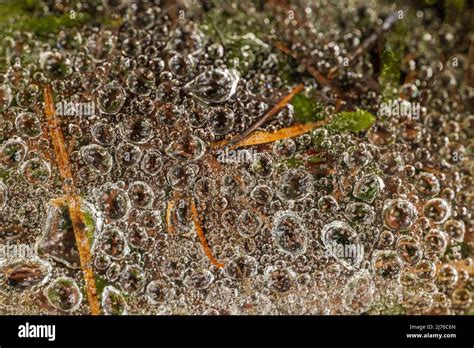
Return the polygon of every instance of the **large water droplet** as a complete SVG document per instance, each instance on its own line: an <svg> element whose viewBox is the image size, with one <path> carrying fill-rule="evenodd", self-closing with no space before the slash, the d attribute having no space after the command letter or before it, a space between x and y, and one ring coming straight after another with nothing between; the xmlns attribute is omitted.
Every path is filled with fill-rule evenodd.
<svg viewBox="0 0 474 348"><path fill-rule="evenodd" d="M196 78L185 85L184 90L188 93L205 103L211 104L214 103L222 103L230 99L235 94L239 78L237 71L232 69L217 68L212 70L207 71L200 74Z"/></svg>
<svg viewBox="0 0 474 348"><path fill-rule="evenodd" d="M414 205L410 202L406 200L400 199L395 200L390 200L386 201L384 206L383 215L384 221L386 226L394 230L406 230L410 228L417 218L418 214L416 209Z"/></svg>
<svg viewBox="0 0 474 348"><path fill-rule="evenodd" d="M360 263L364 258L364 253L362 244L360 243L358 234L348 225L344 222L340 221L333 221L323 227L321 234L322 241L327 250L327 252L344 266L349 269L351 269L359 267Z"/></svg>
<svg viewBox="0 0 474 348"><path fill-rule="evenodd" d="M186 135L169 144L165 151L171 157L177 160L185 162L190 162L195 161L199 159L204 155L205 151L205 144L201 139L196 136L192 135Z"/></svg>
<svg viewBox="0 0 474 348"><path fill-rule="evenodd" d="M360 314L367 311L372 305L375 288L370 272L365 269L363 269L353 275L348 281L343 290L343 302L346 309L355 314Z"/></svg>
<svg viewBox="0 0 474 348"><path fill-rule="evenodd" d="M307 231L301 218L296 214L291 211L286 211L284 212L278 213L273 223L272 235L276 243L280 250L290 255L295 256L301 255L305 252L307 244Z"/></svg>
<svg viewBox="0 0 474 348"><path fill-rule="evenodd" d="M78 308L82 300L82 294L75 280L71 278L67 277L61 277L52 281L50 285L45 289L45 295L52 306L58 309L66 312L70 312Z"/></svg>

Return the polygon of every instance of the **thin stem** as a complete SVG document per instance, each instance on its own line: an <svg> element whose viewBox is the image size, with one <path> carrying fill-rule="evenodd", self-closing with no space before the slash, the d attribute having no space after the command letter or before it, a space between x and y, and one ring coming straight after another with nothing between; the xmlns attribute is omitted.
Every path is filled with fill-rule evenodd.
<svg viewBox="0 0 474 348"><path fill-rule="evenodd" d="M304 85L300 84L291 90L289 94L284 97L268 112L260 119L256 122L244 132L237 136L231 139L225 146L231 146L240 142L248 137L252 133L257 129L268 121L289 103L295 95L299 93L304 89Z"/></svg>
<svg viewBox="0 0 474 348"><path fill-rule="evenodd" d="M74 180L70 165L68 153L60 126L59 121L56 117L51 87L48 84L44 89L45 115L48 124L56 159L63 182L63 187L65 194L79 255L80 263L83 273L88 301L92 315L96 315L100 314L100 307L98 299L95 278L92 268L92 259L89 241L85 228L85 224L81 208L79 196L75 192Z"/></svg>

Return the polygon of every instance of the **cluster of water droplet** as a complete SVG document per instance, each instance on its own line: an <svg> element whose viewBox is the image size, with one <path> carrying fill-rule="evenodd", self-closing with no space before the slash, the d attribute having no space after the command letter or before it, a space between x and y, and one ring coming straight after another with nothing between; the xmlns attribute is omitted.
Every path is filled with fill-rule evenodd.
<svg viewBox="0 0 474 348"><path fill-rule="evenodd" d="M380 119L364 134L339 134L323 128L303 135L258 148L258 155L248 163L218 163L212 144L228 136L241 133L262 116L291 88L280 73L294 62L250 33L218 41L204 34L208 26L201 26L202 8L186 4L179 20L157 2L104 1L96 11L110 13L123 21L120 28L102 29L89 24L79 29L67 29L45 43L31 35L16 33L3 42L10 64L0 83L0 241L33 246L37 257L0 261L0 313L89 313L87 297L64 185L77 187L93 258L93 268L103 314L224 314L463 313L472 306L472 255L464 251L473 241L472 142L474 117L465 105L473 92L459 80L461 68L449 67L440 72L436 66L439 42L454 43L458 28L443 28L425 12L416 13L420 23L412 49L418 54L403 68L416 75L398 91L410 102L424 102L419 119L396 117ZM325 75L363 40L361 27L368 29L382 22L374 9L353 7L339 2L307 2L299 17L289 16L286 10L270 8L276 19L271 22L248 1L243 2L251 15L263 17L270 38L295 42L291 48ZM75 183L63 182L45 114L42 86L46 84L51 84L56 101L95 105L93 114L58 115ZM374 66L363 57L336 79L348 92L354 103L376 113L382 96L363 90ZM215 258L225 266L221 268L212 265L197 234L191 203L195 202L207 242ZM264 127L269 131L294 124L294 109L289 104ZM318 172L314 166L290 165L312 151L327 159L328 173ZM306 86L320 90L328 101L336 96L294 64ZM360 248L354 257L341 256L336 247L348 244ZM222 15L241 11L236 3L222 5ZM448 90L453 87L463 91L459 100L449 99ZM226 48L226 42L244 42L237 53ZM24 63L15 48L22 46L30 61Z"/></svg>

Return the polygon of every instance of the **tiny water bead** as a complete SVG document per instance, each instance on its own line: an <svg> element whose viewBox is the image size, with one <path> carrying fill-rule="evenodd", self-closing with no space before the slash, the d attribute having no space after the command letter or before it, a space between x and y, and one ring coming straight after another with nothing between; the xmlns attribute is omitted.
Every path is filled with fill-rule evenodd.
<svg viewBox="0 0 474 348"><path fill-rule="evenodd" d="M143 144L148 142L152 138L153 134L152 126L150 122L146 118L142 117L130 117L120 125L119 129L123 137L128 141L135 144Z"/></svg>
<svg viewBox="0 0 474 348"><path fill-rule="evenodd" d="M13 94L10 86L6 84L2 84L1 86L0 84L0 112L2 112L8 109L11 103L13 98Z"/></svg>
<svg viewBox="0 0 474 348"><path fill-rule="evenodd" d="M396 247L398 255L402 261L411 266L415 266L416 264L420 262L423 256L423 251L421 245L413 238L409 236L401 236L396 243Z"/></svg>
<svg viewBox="0 0 474 348"><path fill-rule="evenodd" d="M15 168L21 164L25 157L28 151L28 147L24 141L18 138L11 138L4 143L0 148L0 165L3 169L10 170Z"/></svg>
<svg viewBox="0 0 474 348"><path fill-rule="evenodd" d="M40 136L42 132L41 127L40 120L32 113L28 112L24 112L19 114L15 121L15 125L19 133L28 138L36 138Z"/></svg>
<svg viewBox="0 0 474 348"><path fill-rule="evenodd" d="M161 170L163 165L163 161L162 156L160 152L155 150L149 150L144 153L144 154L141 161L141 168L146 174L151 175L156 175Z"/></svg>
<svg viewBox="0 0 474 348"><path fill-rule="evenodd" d="M248 278L255 276L258 272L258 261L254 257L246 255L238 256L233 259L227 264L226 268L226 272L229 277L233 279L238 279L236 280Z"/></svg>
<svg viewBox="0 0 474 348"><path fill-rule="evenodd" d="M421 173L416 184L416 189L417 187L418 192L425 196L430 197L437 195L440 191L440 185L438 180L434 174L428 173Z"/></svg>
<svg viewBox="0 0 474 348"><path fill-rule="evenodd" d="M461 242L464 240L465 230L465 225L463 221L461 220L448 220L444 225L444 230L454 241Z"/></svg>
<svg viewBox="0 0 474 348"><path fill-rule="evenodd" d="M91 129L91 135L94 140L99 144L105 146L109 146L114 144L116 139L116 135L114 127L110 124L106 122L95 122Z"/></svg>
<svg viewBox="0 0 474 348"><path fill-rule="evenodd" d="M104 288L102 295L101 307L103 308L104 314L109 315L122 315L127 313L127 307L125 299L123 295L117 289L112 286L108 286Z"/></svg>
<svg viewBox="0 0 474 348"><path fill-rule="evenodd" d="M277 193L280 198L285 201L299 201L305 198L313 192L314 188L313 179L308 173L303 170L299 169L290 169L281 175L279 181Z"/></svg>
<svg viewBox="0 0 474 348"><path fill-rule="evenodd" d="M102 174L106 174L112 169L113 163L113 159L107 150L99 145L92 144L87 146L86 146L81 149L81 154L82 158L86 164L90 166L95 172Z"/></svg>
<svg viewBox="0 0 474 348"><path fill-rule="evenodd" d="M364 258L364 253L360 241L359 236L349 225L342 221L334 221L324 226L321 232L321 239L329 254L347 268L350 269L358 268L361 262Z"/></svg>
<svg viewBox="0 0 474 348"><path fill-rule="evenodd" d="M171 142L165 151L168 156L179 161L186 162L191 162L199 160L205 153L206 147L204 142L199 137L192 135L186 135L175 141Z"/></svg>
<svg viewBox="0 0 474 348"><path fill-rule="evenodd" d="M72 63L70 59L65 55L59 52L53 52L45 52L40 55L40 65L45 75L49 78L53 80L62 80L71 75L73 71L72 67Z"/></svg>
<svg viewBox="0 0 474 348"><path fill-rule="evenodd" d="M441 224L445 222L451 215L451 208L448 203L444 199L440 198L436 198L430 200L426 202L423 208L423 212L425 217L426 217L435 224Z"/></svg>
<svg viewBox="0 0 474 348"><path fill-rule="evenodd" d="M366 311L371 307L373 300L375 289L374 283L371 275L369 271L364 269L354 274L348 281L343 291L344 306L345 306L347 310L355 314L360 314Z"/></svg>
<svg viewBox="0 0 474 348"><path fill-rule="evenodd" d="M154 198L154 194L152 189L147 183L143 182L134 182L129 186L128 193L129 198L132 205L137 208L145 208L149 207L152 203Z"/></svg>
<svg viewBox="0 0 474 348"><path fill-rule="evenodd" d="M104 252L108 255L113 259L121 259L128 254L129 250L128 244L125 235L119 230L115 228L109 228L101 234L100 240L98 245L100 250Z"/></svg>
<svg viewBox="0 0 474 348"><path fill-rule="evenodd" d="M210 110L208 116L207 123L209 128L214 134L219 135L223 135L231 132L234 126L235 120L234 112L227 108L221 107L217 107Z"/></svg>
<svg viewBox="0 0 474 348"><path fill-rule="evenodd" d="M101 112L108 114L117 114L122 108L126 100L126 95L125 91L121 85L115 83L111 83L98 88L97 104Z"/></svg>
<svg viewBox="0 0 474 348"><path fill-rule="evenodd" d="M51 170L50 163L46 161L39 158L34 158L24 162L21 167L21 171L26 180L30 183L35 185L44 184L50 180L51 174Z"/></svg>
<svg viewBox="0 0 474 348"><path fill-rule="evenodd" d="M8 199L8 190L6 185L1 181L0 182L0 210L4 209L7 203Z"/></svg>
<svg viewBox="0 0 474 348"><path fill-rule="evenodd" d="M166 285L167 284L162 281L158 280L153 280L148 284L146 288L146 292L148 300L151 304L156 305L161 303L165 300L166 292Z"/></svg>
<svg viewBox="0 0 474 348"><path fill-rule="evenodd" d="M237 221L237 225L239 233L242 237L247 237L245 238L251 237L258 233L263 224L262 218L260 216L257 212L249 210L243 210L239 216Z"/></svg>
<svg viewBox="0 0 474 348"><path fill-rule="evenodd" d="M396 279L400 273L403 268L403 264L396 252L387 250L376 250L372 257L372 268L375 274L383 278L392 279Z"/></svg>
<svg viewBox="0 0 474 348"><path fill-rule="evenodd" d="M355 185L353 193L354 197L367 202L368 203L372 203L383 190L385 186L383 180L378 176L374 174L367 174L360 179Z"/></svg>
<svg viewBox="0 0 474 348"><path fill-rule="evenodd" d="M272 234L276 244L280 250L292 256L297 256L302 254L305 252L308 241L307 231L301 218L296 214L290 211L277 213L273 226Z"/></svg>
<svg viewBox="0 0 474 348"><path fill-rule="evenodd" d="M119 220L125 217L128 213L130 209L130 201L126 192L122 189L115 186L109 186L105 187L99 198L100 206L101 210L104 212L106 217L112 220Z"/></svg>
<svg viewBox="0 0 474 348"><path fill-rule="evenodd" d="M418 217L418 213L416 208L413 204L406 200L400 199L392 200L386 201L384 205L383 216L384 222L387 227L396 230L406 230L410 228Z"/></svg>
<svg viewBox="0 0 474 348"><path fill-rule="evenodd" d="M151 93L155 86L155 76L151 70L144 68L138 68L133 71L128 75L127 80L127 86L130 91L135 94L141 96L147 96Z"/></svg>
<svg viewBox="0 0 474 348"><path fill-rule="evenodd" d="M55 308L65 312L69 312L77 309L80 304L82 300L82 294L75 280L67 277L61 277L52 281L50 285L45 289L45 294L50 304Z"/></svg>
<svg viewBox="0 0 474 348"><path fill-rule="evenodd" d="M375 219L375 214L371 206L365 203L359 202L354 202L349 204L348 204L345 210L345 217L350 221L354 223L361 224L369 224Z"/></svg>

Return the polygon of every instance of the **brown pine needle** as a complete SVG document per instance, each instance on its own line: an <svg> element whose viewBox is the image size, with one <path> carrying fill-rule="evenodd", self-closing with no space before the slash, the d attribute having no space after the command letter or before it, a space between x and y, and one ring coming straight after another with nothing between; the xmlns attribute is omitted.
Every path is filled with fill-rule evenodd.
<svg viewBox="0 0 474 348"><path fill-rule="evenodd" d="M299 63L303 65L308 72L309 73L318 81L318 83L325 87L334 88L334 87L330 81L320 72L315 68L304 62L300 61L299 57L294 53L291 49L281 42L275 42L274 47L286 54L290 56L294 59Z"/></svg>
<svg viewBox="0 0 474 348"><path fill-rule="evenodd" d="M48 124L56 160L63 180L63 188L65 192L68 205L69 212L79 254L80 262L84 277L87 297L92 316L100 314L100 307L98 299L95 278L92 268L92 259L89 241L85 229L85 225L79 199L75 192L74 180L70 166L68 154L58 120L55 113L54 104L51 88L48 84L44 89L45 117Z"/></svg>
<svg viewBox="0 0 474 348"><path fill-rule="evenodd" d="M315 78L318 83L322 86L330 89L336 93L340 98L345 99L343 93L338 86L335 85L335 83L322 74L319 70L305 62L300 59L296 53L291 50L291 49L281 42L275 42L274 47L293 58L294 59L305 68L308 73Z"/></svg>
<svg viewBox="0 0 474 348"><path fill-rule="evenodd" d="M355 63L357 58L365 54L371 50L380 39L382 35L390 30L394 27L398 20L398 13L395 12L388 16L380 27L376 28L374 32L369 36L356 48L354 52L348 54L347 58L349 67ZM339 70L339 66L334 66L330 71L328 75L329 78L332 79L338 75Z"/></svg>
<svg viewBox="0 0 474 348"><path fill-rule="evenodd" d="M172 235L173 233L174 235L175 231L171 221L171 213L174 206L174 202L173 200L169 200L167 205L166 216L167 229L168 233Z"/></svg>
<svg viewBox="0 0 474 348"><path fill-rule="evenodd" d="M202 246L206 255L210 261L213 265L219 268L223 268L225 265L217 261L213 255L211 250L207 243L206 239L199 220L199 216L197 210L197 209L193 200L191 200L191 209L193 217L194 225Z"/></svg>
<svg viewBox="0 0 474 348"><path fill-rule="evenodd" d="M253 132L262 125L269 120L288 104L296 94L300 93L304 88L304 84L299 84L294 88L285 96L269 111L259 120L256 122L244 132L232 139L224 145L229 146L238 143L246 138Z"/></svg>
<svg viewBox="0 0 474 348"><path fill-rule="evenodd" d="M473 87L474 87L474 37L471 41L469 50L468 55L468 63L466 68L465 81L468 86Z"/></svg>
<svg viewBox="0 0 474 348"><path fill-rule="evenodd" d="M248 138L243 140L232 146L232 148L236 148L255 145L263 144L294 137L303 134L307 132L325 125L327 121L323 120L324 121L320 121L302 124L281 129L274 132L269 132L261 131L255 132Z"/></svg>

